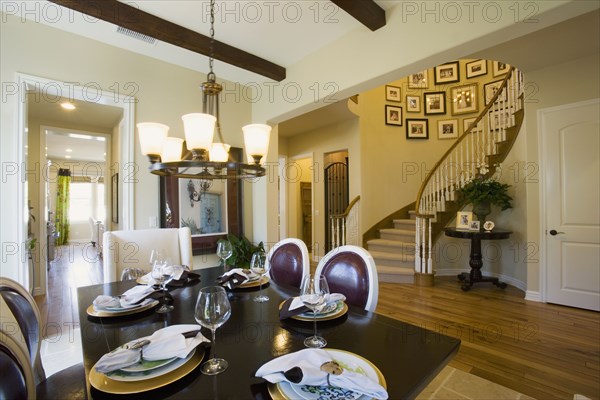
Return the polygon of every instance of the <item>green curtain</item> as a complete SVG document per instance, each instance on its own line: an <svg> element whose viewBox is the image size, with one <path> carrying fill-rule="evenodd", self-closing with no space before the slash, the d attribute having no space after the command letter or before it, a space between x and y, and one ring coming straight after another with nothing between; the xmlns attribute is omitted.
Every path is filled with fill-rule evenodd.
<svg viewBox="0 0 600 400"><path fill-rule="evenodd" d="M59 235L56 241L56 245L63 245L67 243L69 234L69 207L70 191L71 173L69 169L64 169L60 168L58 173L57 190L56 215L56 229Z"/></svg>

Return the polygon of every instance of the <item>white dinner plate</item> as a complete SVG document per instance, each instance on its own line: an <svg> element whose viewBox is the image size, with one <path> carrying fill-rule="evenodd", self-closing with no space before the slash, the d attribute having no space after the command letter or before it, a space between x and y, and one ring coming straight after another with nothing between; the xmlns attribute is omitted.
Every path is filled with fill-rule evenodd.
<svg viewBox="0 0 600 400"><path fill-rule="evenodd" d="M294 400L298 399L309 400L326 400L341 399L368 400L369 397L355 392L347 391L327 386L323 387L319 387L304 385L297 385L286 382L279 382L278 384L269 384L269 392L274 400ZM382 387L387 388L385 379L377 367L369 361L362 357L352 353L343 350L331 349L326 349L333 359L341 365L345 369L365 375L374 381L379 383Z"/></svg>
<svg viewBox="0 0 600 400"><path fill-rule="evenodd" d="M162 360L163 364L158 367L148 369L136 372L127 372L122 369L104 374L108 377L115 381L128 382L132 382L151 379L164 375L178 368L189 360L194 354L196 349L194 348L184 359L176 357L168 360Z"/></svg>

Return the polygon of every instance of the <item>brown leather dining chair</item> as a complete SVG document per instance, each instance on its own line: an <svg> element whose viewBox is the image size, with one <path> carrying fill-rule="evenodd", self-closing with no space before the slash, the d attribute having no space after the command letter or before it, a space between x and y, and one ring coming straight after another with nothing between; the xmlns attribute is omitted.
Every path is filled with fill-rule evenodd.
<svg viewBox="0 0 600 400"><path fill-rule="evenodd" d="M267 267L270 271L271 278L275 283L288 285L300 288L303 278L309 274L310 263L308 251L306 244L302 240L295 238L288 238L280 241L273 246L269 251L266 259Z"/></svg>
<svg viewBox="0 0 600 400"><path fill-rule="evenodd" d="M0 369L2 376L2 383L0 386L0 399L36 399L36 394L35 383L31 366L29 362L29 358L24 349L9 335L0 332Z"/></svg>
<svg viewBox="0 0 600 400"><path fill-rule="evenodd" d="M368 251L361 247L350 245L345 245L333 249L324 256L320 261L314 274L318 277L322 275L327 279L330 293L340 293L344 295L347 303L353 305L363 308L368 311L374 311L377 305L378 299L378 278L376 266L373 258Z"/></svg>
<svg viewBox="0 0 600 400"><path fill-rule="evenodd" d="M79 363L47 377L43 368L40 355L40 346L42 341L41 322L39 310L33 298L25 288L15 281L4 277L0 277L0 297L16 322L18 333L13 329L0 331L0 335L5 339L9 338L16 342L14 338L21 337L24 342L22 349L28 355L29 361L27 366L33 377L37 394L30 398L46 399L60 399L64 398L75 399L82 399L86 398L85 374L83 363Z"/></svg>

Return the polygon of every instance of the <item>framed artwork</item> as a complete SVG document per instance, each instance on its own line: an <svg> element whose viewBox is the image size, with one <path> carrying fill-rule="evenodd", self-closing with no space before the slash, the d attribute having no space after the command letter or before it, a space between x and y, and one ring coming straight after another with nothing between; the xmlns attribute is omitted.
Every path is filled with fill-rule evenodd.
<svg viewBox="0 0 600 400"><path fill-rule="evenodd" d="M448 83L457 82L460 80L459 73L459 62L455 61L437 66L434 69L434 78L435 84Z"/></svg>
<svg viewBox="0 0 600 400"><path fill-rule="evenodd" d="M469 113L473 113L478 111L477 100L477 83L467 85L455 87L451 89L452 107L452 114L455 115Z"/></svg>
<svg viewBox="0 0 600 400"><path fill-rule="evenodd" d="M487 60L476 60L471 62L466 63L466 75L467 79L473 78L478 76L487 75Z"/></svg>
<svg viewBox="0 0 600 400"><path fill-rule="evenodd" d="M424 89L428 88L428 70L423 70L423 71L413 74L409 75L408 78L408 88L415 89Z"/></svg>
<svg viewBox="0 0 600 400"><path fill-rule="evenodd" d="M472 117L474 118L467 118L463 119L463 133L467 131L471 124L475 122L476 118L477 117Z"/></svg>
<svg viewBox="0 0 600 400"><path fill-rule="evenodd" d="M438 121L438 139L453 139L458 138L458 119L450 119L448 120L442 120Z"/></svg>
<svg viewBox="0 0 600 400"><path fill-rule="evenodd" d="M386 101L401 102L401 88L395 86L387 85L385 86L386 96Z"/></svg>
<svg viewBox="0 0 600 400"><path fill-rule="evenodd" d="M485 84L484 85L484 89L485 105L489 104L499 89L502 83L502 79L497 81L492 82ZM507 93L505 90L500 97L499 95L499 100L502 101L506 101L507 99Z"/></svg>
<svg viewBox="0 0 600 400"><path fill-rule="evenodd" d="M429 92L424 94L424 110L425 115L442 114L446 113L446 92Z"/></svg>
<svg viewBox="0 0 600 400"><path fill-rule="evenodd" d="M112 175L111 186L111 219L113 223L119 223L118 200L118 189L119 175L120 174L116 173Z"/></svg>
<svg viewBox="0 0 600 400"><path fill-rule="evenodd" d="M457 211L456 224L456 228L459 229L469 230L473 219L473 214L474 213L470 212L459 211L458 213Z"/></svg>
<svg viewBox="0 0 600 400"><path fill-rule="evenodd" d="M402 108L397 106L385 105L385 121L386 125L402 126Z"/></svg>
<svg viewBox="0 0 600 400"><path fill-rule="evenodd" d="M406 119L406 133L407 139L428 139L429 136L428 131L428 119Z"/></svg>
<svg viewBox="0 0 600 400"><path fill-rule="evenodd" d="M421 112L421 100L420 96L407 95L406 98L406 111L412 113L417 113Z"/></svg>
<svg viewBox="0 0 600 400"><path fill-rule="evenodd" d="M480 221L476 220L477 221L471 221L469 228L469 230L474 231L479 231L480 229Z"/></svg>
<svg viewBox="0 0 600 400"><path fill-rule="evenodd" d="M493 77L495 77L500 76L505 74L509 71L510 67L510 65L499 61L493 61L492 64L492 73Z"/></svg>
<svg viewBox="0 0 600 400"><path fill-rule="evenodd" d="M177 228L185 226L189 226L192 231L192 249L194 254L215 253L218 239L226 238L227 233L239 236L243 233L242 202L242 191L243 181L235 180L213 180L205 193L200 190L200 180L192 179L193 186L188 186L190 179L179 179L172 177L160 176L160 228ZM236 161L242 160L243 152L242 148L231 147L229 153L230 160ZM196 197L201 201L192 201Z"/></svg>

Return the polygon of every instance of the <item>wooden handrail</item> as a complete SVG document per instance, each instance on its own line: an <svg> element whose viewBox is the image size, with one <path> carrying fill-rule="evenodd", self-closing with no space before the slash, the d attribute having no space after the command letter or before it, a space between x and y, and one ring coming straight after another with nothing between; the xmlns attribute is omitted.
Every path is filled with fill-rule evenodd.
<svg viewBox="0 0 600 400"><path fill-rule="evenodd" d="M349 204L343 213L341 214L334 215L330 216L331 220L333 218L346 218L354 205L360 200L360 196L356 196Z"/></svg>
<svg viewBox="0 0 600 400"><path fill-rule="evenodd" d="M505 78L504 78L495 94L488 104L475 120L464 133L444 154L436 163L432 169L430 170L420 187L417 196L415 204L415 212L417 217L428 218L432 218L433 214L423 214L419 213L421 200L423 193L434 174L440 166L453 151L457 147L461 144L484 117L494 104L503 91L507 87L507 83L515 70L515 67L511 67Z"/></svg>

